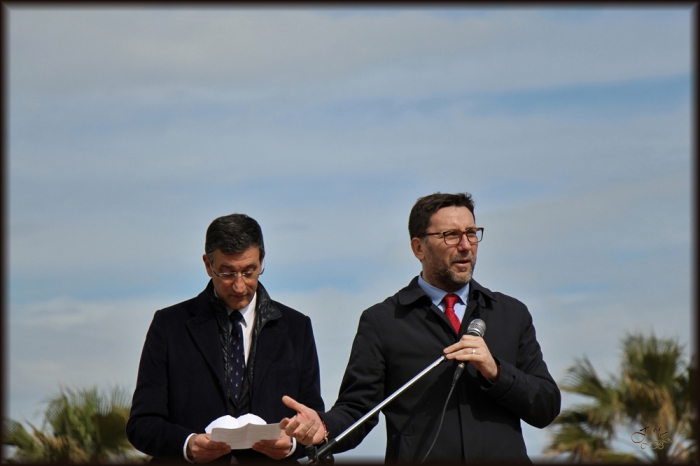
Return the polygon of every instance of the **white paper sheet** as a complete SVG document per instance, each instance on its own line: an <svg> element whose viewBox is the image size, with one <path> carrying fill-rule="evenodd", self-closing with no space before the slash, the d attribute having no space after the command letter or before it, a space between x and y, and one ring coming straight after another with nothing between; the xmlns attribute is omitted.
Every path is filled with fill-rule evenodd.
<svg viewBox="0 0 700 466"><path fill-rule="evenodd" d="M281 430L278 424L266 424L264 420L253 414L247 414L237 418L227 415L219 418L213 421L206 427L205 432L211 434L212 441L225 442L233 449L249 449L254 444L261 440L275 440L280 436Z"/></svg>

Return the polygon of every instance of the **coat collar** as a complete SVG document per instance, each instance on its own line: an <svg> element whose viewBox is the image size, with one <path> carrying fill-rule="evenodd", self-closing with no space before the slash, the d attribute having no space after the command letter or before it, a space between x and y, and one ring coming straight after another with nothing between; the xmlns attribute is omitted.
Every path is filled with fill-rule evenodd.
<svg viewBox="0 0 700 466"><path fill-rule="evenodd" d="M418 277L416 276L409 284L409 285L399 291L398 296L399 303L404 306L409 305L421 299L430 299L418 284ZM487 300L492 301L497 301L495 294L490 290L480 285L479 283L472 279L470 282L470 287L469 300L477 300L482 307L487 307Z"/></svg>
<svg viewBox="0 0 700 466"><path fill-rule="evenodd" d="M228 321L228 314L224 303L215 295L212 280L210 280L205 289L198 298L205 300L210 305L200 305L196 311L197 314L203 317L211 317L212 310L220 325ZM281 311L275 305L262 283L258 282L256 304L256 325L265 323L270 320L279 319L282 315Z"/></svg>

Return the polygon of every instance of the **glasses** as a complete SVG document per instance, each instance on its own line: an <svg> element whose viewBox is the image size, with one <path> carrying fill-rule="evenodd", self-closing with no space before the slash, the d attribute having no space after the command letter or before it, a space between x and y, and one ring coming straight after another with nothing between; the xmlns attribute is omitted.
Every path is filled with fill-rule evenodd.
<svg viewBox="0 0 700 466"><path fill-rule="evenodd" d="M230 282L234 281L237 277L241 277L245 280L249 280L255 278L256 276L261 274L257 270L253 271L240 272L218 273L212 269L211 270L213 274L217 276L222 282Z"/></svg>
<svg viewBox="0 0 700 466"><path fill-rule="evenodd" d="M477 228L468 229L464 231L456 230L451 230L442 232L430 233L426 233L426 236L433 235L443 239L446 245L456 245L460 243L463 235L466 235L467 239L471 244L475 244L479 242L483 239L483 235L484 227L479 227Z"/></svg>

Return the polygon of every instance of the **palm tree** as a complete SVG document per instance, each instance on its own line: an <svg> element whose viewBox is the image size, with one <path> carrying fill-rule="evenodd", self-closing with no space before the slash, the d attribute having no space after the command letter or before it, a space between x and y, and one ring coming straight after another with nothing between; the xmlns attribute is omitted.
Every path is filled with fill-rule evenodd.
<svg viewBox="0 0 700 466"><path fill-rule="evenodd" d="M30 423L31 434L18 422L10 419L5 421L3 436L3 444L16 447L13 455L7 461L20 462L112 462L116 460L140 460L144 459L133 448L126 438L125 428L129 417L130 403L129 393L123 389L116 387L103 394L94 388L72 390L67 388L61 388L58 395L49 399L42 428L38 429ZM45 430L50 427L50 433Z"/></svg>
<svg viewBox="0 0 700 466"><path fill-rule="evenodd" d="M694 391L691 382L694 378L694 361L686 362L682 345L672 339L657 339L653 334L649 337L629 333L622 341L623 353L619 374L602 381L588 358L576 359L561 386L563 390L589 398L591 402L578 404L562 412L553 424L553 435L545 453L553 456L566 455L571 462L683 462L696 460ZM626 443L635 449L629 452L616 451L612 444L617 441Z"/></svg>

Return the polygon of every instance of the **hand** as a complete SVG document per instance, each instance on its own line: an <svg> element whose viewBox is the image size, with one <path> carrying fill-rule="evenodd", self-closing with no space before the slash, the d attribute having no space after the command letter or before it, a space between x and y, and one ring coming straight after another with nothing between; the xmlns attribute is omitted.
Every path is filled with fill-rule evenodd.
<svg viewBox="0 0 700 466"><path fill-rule="evenodd" d="M199 434L190 438L188 445L188 451L189 449L195 462L200 463L207 463L231 452L230 446L224 442L215 442L210 439L210 434Z"/></svg>
<svg viewBox="0 0 700 466"><path fill-rule="evenodd" d="M290 452L292 444L291 437L287 435L283 430L277 440L263 440L256 443L252 446L252 449L264 454L273 459L277 460L285 458Z"/></svg>
<svg viewBox="0 0 700 466"><path fill-rule="evenodd" d="M471 362L473 365L486 379L494 381L499 377L499 368L491 354L483 338L470 335L463 335L459 341L444 350L447 359L455 359L459 361Z"/></svg>
<svg viewBox="0 0 700 466"><path fill-rule="evenodd" d="M298 413L290 419L285 417L281 422L280 426L289 437L294 437L300 443L304 445L317 444L321 443L326 437L326 430L321 419L316 411L296 401L288 396L284 396L282 400L285 405Z"/></svg>

